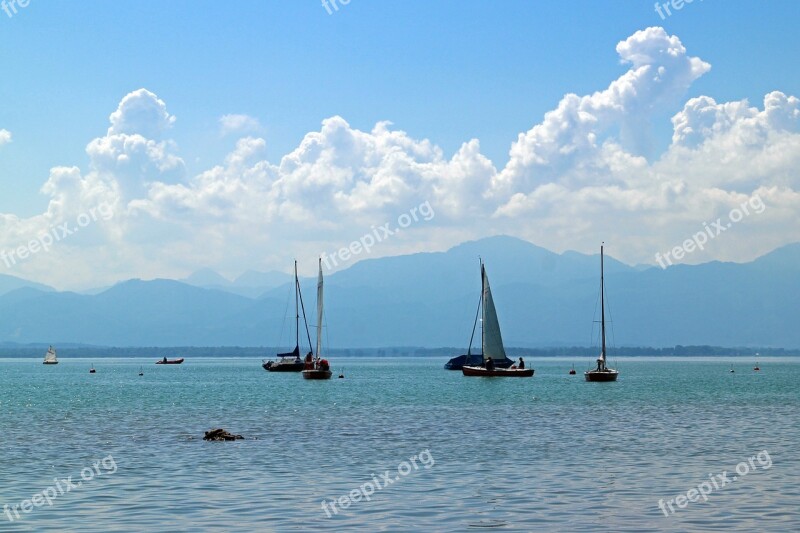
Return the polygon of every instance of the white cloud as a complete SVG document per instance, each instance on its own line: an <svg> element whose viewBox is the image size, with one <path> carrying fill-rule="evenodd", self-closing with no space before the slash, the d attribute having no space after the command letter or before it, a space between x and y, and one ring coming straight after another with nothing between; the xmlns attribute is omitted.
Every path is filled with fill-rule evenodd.
<svg viewBox="0 0 800 533"><path fill-rule="evenodd" d="M159 138L162 133L173 125L176 117L170 115L166 110L166 104L153 93L143 88L127 94L121 101L117 110L109 116L111 124L108 130L108 135L121 134L141 134L144 138L154 139Z"/></svg>
<svg viewBox="0 0 800 533"><path fill-rule="evenodd" d="M244 114L227 114L222 116L219 120L221 131L221 135L225 136L231 134L252 133L260 131L262 127L258 119Z"/></svg>
<svg viewBox="0 0 800 533"><path fill-rule="evenodd" d="M0 146L1 146L8 143L12 141L12 136L11 132L5 129L0 129Z"/></svg>
<svg viewBox="0 0 800 533"><path fill-rule="evenodd" d="M232 152L218 165L190 178L173 142L159 138L175 121L157 95L143 89L123 97L107 134L87 145L88 169L54 168L42 191L51 198L47 213L28 219L0 214L0 248L13 246L33 234L102 202L115 206L115 217L98 228L90 241L80 247L67 243L20 266L19 275L58 284L102 284L126 277L181 276L204 265L235 275L247 269L285 269L292 257L308 257L344 245L428 200L437 214L432 221L416 225L376 247L372 257L423 249L443 249L464 240L500 233L513 234L554 250L575 249L593 253L602 239L609 243L612 255L626 261L654 263L654 254L671 248L756 193L768 204L765 213L751 216L689 260L748 260L779 245L800 240L800 226L796 216L800 203L800 100L777 91L766 95L761 109L744 101L719 103L706 95L683 102L685 91L711 67L687 52L679 39L660 28L648 28L617 44L617 51L627 70L601 90L589 95L570 94L511 145L509 163L499 170L481 151L478 139L467 140L452 157L427 139L416 139L382 121L369 131L354 129L343 117L329 117L277 163L266 160L264 139L254 136L240 138ZM667 111L673 113L673 143L656 158L642 154L649 121ZM248 118L227 119L230 132L243 133Z"/></svg>

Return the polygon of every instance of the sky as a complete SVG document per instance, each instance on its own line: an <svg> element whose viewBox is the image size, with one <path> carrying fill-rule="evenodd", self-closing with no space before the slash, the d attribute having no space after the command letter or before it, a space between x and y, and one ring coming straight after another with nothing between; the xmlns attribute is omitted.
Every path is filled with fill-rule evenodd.
<svg viewBox="0 0 800 533"><path fill-rule="evenodd" d="M552 250L594 253L604 240L609 254L630 264L694 264L714 260L746 262L785 244L800 241L800 86L798 68L800 3L705 0L656 6L652 1L597 2L447 1L327 1L164 2L7 0L0 4L0 272L66 289L94 288L130 278L182 277L208 267L232 279L246 271L289 271L298 257L302 273L311 274L321 253L333 271L364 259L449 248L461 242L499 234L516 236Z"/></svg>

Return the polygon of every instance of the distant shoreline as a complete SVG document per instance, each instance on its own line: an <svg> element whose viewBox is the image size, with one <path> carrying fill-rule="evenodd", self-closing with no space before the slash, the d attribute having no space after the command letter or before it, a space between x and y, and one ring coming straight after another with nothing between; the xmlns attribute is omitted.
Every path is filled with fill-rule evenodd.
<svg viewBox="0 0 800 533"><path fill-rule="evenodd" d="M276 353L291 351L289 347L114 347L68 345L56 346L59 357L89 357L102 358L147 357L159 358L166 357L243 357L274 358ZM800 356L800 348L793 349L760 347L675 346L667 348L639 347L622 347L609 349L609 357L783 357ZM416 357L449 358L466 353L466 348L447 348L390 347L386 348L342 348L325 350L330 357ZM506 348L507 354L510 358L523 357L543 358L550 357L595 357L598 351L597 347L553 347L549 348ZM42 358L49 345L0 345L0 358Z"/></svg>

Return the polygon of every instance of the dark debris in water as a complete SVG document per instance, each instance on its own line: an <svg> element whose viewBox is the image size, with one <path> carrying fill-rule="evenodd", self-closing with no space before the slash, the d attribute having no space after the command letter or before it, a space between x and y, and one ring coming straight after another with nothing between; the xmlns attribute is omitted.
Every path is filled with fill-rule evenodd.
<svg viewBox="0 0 800 533"><path fill-rule="evenodd" d="M236 435L229 432L223 429L213 429L204 433L205 435L202 440L211 441L228 441L241 440L245 438L241 435Z"/></svg>

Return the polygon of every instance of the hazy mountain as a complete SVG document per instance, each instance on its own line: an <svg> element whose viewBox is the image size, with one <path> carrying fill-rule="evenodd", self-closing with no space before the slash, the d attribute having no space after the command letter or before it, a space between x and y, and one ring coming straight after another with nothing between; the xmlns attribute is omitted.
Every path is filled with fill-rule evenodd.
<svg viewBox="0 0 800 533"><path fill-rule="evenodd" d="M232 281L219 274L211 269L204 268L179 281L193 286L219 290L248 297L257 297L269 290L292 281L293 275L277 271L263 272L249 270Z"/></svg>
<svg viewBox="0 0 800 533"><path fill-rule="evenodd" d="M25 280L10 275L0 274L0 296L12 291L25 287L32 288L45 292L55 291L56 290L49 286Z"/></svg>
<svg viewBox="0 0 800 533"><path fill-rule="evenodd" d="M464 346L469 342L480 292L478 255L486 262L506 345L525 347L588 345L595 339L599 286L599 256L568 252L557 254L512 237L497 237L461 244L446 252L363 260L348 269L326 276L326 334L333 347L418 346ZM223 289L200 287L172 280L126 281L96 295L54 292L31 283L0 295L0 342L40 343L81 343L124 346L272 346L293 344L293 293L290 274L250 272L242 276ZM800 347L800 328L796 327L800 303L800 243L780 248L748 264L713 262L695 266L680 265L666 270L626 266L606 254L606 285L610 309L610 338L619 345L668 346L680 345L761 346ZM315 279L301 280L305 306L311 323L315 302ZM220 281L213 271L202 271L189 278L193 283ZM266 289L242 295L230 292L238 283Z"/></svg>

